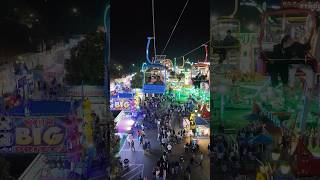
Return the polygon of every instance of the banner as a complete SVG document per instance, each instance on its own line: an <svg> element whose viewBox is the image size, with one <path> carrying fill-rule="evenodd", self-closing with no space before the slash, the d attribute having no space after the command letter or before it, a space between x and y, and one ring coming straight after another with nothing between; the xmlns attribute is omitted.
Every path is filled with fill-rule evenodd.
<svg viewBox="0 0 320 180"><path fill-rule="evenodd" d="M64 123L64 119L54 118L17 118L11 119L2 117L2 122L0 126L0 152L5 153L37 153L56 152L58 153L65 152L66 129Z"/></svg>
<svg viewBox="0 0 320 180"><path fill-rule="evenodd" d="M282 3L283 8L293 8L308 9L314 11L320 11L320 1L318 0L313 1L297 0L283 0Z"/></svg>

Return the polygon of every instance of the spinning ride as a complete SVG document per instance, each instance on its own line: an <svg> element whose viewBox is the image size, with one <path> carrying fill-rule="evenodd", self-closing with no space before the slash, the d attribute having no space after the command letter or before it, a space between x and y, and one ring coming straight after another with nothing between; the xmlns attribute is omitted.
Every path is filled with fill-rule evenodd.
<svg viewBox="0 0 320 180"><path fill-rule="evenodd" d="M194 91L195 96L194 97L198 103L198 111L201 112L201 116L205 118L209 118L210 116L210 70L209 68L210 64L208 61L208 46L204 44L205 52L205 60L202 62L194 63L192 66L191 73L191 77L194 87Z"/></svg>
<svg viewBox="0 0 320 180"><path fill-rule="evenodd" d="M235 0L235 8L232 14L228 16L222 16L220 17L216 20L214 20L213 25L210 31L211 31L211 45L212 51L210 52L213 52L212 57L211 57L214 64L222 64L239 65L240 53L240 47L241 47L239 42L240 36L240 21L234 18L234 16L236 13L238 9L238 2L239 1Z"/></svg>

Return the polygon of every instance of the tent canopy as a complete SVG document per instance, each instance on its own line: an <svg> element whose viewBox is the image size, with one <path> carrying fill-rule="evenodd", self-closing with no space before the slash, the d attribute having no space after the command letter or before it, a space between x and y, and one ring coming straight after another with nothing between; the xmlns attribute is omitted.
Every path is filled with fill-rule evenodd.
<svg viewBox="0 0 320 180"><path fill-rule="evenodd" d="M257 136L256 136L249 140L249 143L252 144L266 144L264 145L268 144L271 144L273 141L272 137L268 135L261 134Z"/></svg>
<svg viewBox="0 0 320 180"><path fill-rule="evenodd" d="M204 119L200 117L197 117L195 121L196 125L202 125L206 126L210 124Z"/></svg>

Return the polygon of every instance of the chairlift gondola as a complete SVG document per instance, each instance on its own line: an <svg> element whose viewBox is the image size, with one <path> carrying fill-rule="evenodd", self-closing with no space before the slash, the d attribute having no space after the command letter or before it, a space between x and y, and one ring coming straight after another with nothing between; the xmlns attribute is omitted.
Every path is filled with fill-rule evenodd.
<svg viewBox="0 0 320 180"><path fill-rule="evenodd" d="M146 50L146 63L143 64L142 68L143 74L144 72L143 87L143 91L144 93L153 94L164 94L166 89L166 71L167 73L166 66L165 66L159 63L155 63L151 62L149 56L149 51L150 43L153 38L152 37L148 37L147 45ZM155 61L156 62L156 58Z"/></svg>

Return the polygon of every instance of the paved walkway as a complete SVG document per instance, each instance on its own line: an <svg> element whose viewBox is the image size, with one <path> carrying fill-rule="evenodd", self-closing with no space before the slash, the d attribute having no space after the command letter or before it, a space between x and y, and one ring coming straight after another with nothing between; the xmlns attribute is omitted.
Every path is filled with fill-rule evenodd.
<svg viewBox="0 0 320 180"><path fill-rule="evenodd" d="M145 177L149 180L153 179L152 171L163 152L159 142L157 140L157 129L145 129L146 137L151 143L151 153L144 153L142 147L137 140L137 137L135 137L134 142L136 151L131 151L130 146L126 142L119 152L122 160L127 158L130 162L130 166L128 170L124 173L121 179L126 180L137 180L140 175ZM209 138L204 138L199 140L200 149L203 153L204 159L201 167L197 165L191 166L191 179L204 180L210 180L210 159L208 158L208 154L207 147L209 142ZM169 156L169 161L178 160L180 155L184 155L185 162L183 163L185 168L189 162L190 156L191 158L191 153L184 153L183 143L173 146L172 152ZM172 127L174 127L177 133L180 128L180 123L178 115L174 113L172 123ZM169 177L166 179L173 180L178 180L183 179L183 176L175 176L173 177ZM186 137L185 142L190 141ZM196 160L198 157L196 155Z"/></svg>

